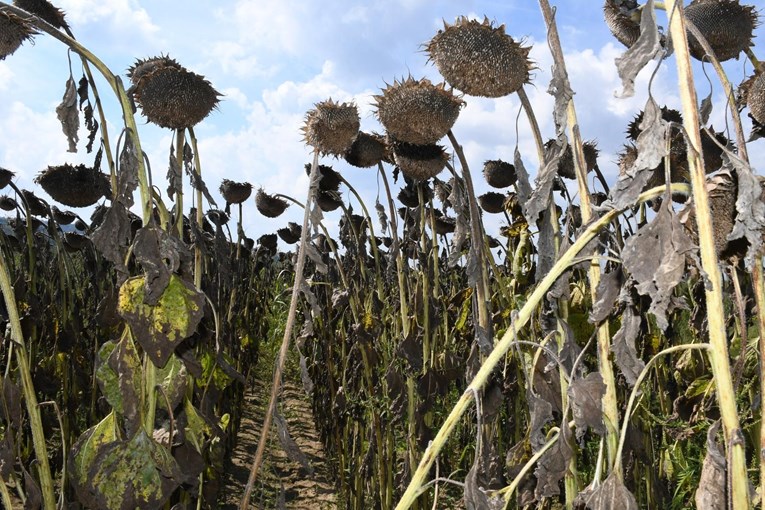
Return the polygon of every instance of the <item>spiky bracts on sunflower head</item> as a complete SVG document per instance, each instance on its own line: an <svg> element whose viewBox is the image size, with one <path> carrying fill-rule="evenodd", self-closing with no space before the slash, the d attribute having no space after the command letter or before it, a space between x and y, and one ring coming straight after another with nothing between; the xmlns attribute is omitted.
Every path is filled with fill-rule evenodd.
<svg viewBox="0 0 765 510"><path fill-rule="evenodd" d="M515 92L530 80L530 71L535 68L528 57L531 47L526 47L505 33L505 25L495 27L486 17L482 22L464 17L458 17L453 26L444 21L444 29L439 31L426 46L426 52L448 84L468 95L487 97L501 97Z"/></svg>
<svg viewBox="0 0 765 510"><path fill-rule="evenodd" d="M65 19L65 13L60 9L56 7L47 0L14 0L14 5L38 17L58 29L63 28L68 28L68 24Z"/></svg>
<svg viewBox="0 0 765 510"><path fill-rule="evenodd" d="M754 30L758 25L758 16L754 6L741 5L738 0L694 0L684 10L686 21L693 23L711 47L720 62L736 58L753 44ZM702 46L690 33L688 39L690 53L696 59L703 60L706 54Z"/></svg>
<svg viewBox="0 0 765 510"><path fill-rule="evenodd" d="M323 155L333 155L337 157L342 156L351 146L359 133L360 121L357 106L352 103L337 103L330 99L314 104L315 107L307 112L302 130L304 134L304 141Z"/></svg>
<svg viewBox="0 0 765 510"><path fill-rule="evenodd" d="M743 101L749 109L750 115L755 122L760 125L765 125L765 72L761 72L751 77L742 84L742 97Z"/></svg>
<svg viewBox="0 0 765 510"><path fill-rule="evenodd" d="M12 54L26 41L30 39L37 33L31 24L20 17L6 11L0 11L0 60L4 60L8 56Z"/></svg>
<svg viewBox="0 0 765 510"><path fill-rule="evenodd" d="M202 76L188 70L169 57L161 56L137 61L128 71L128 75L133 85L131 90L144 115L151 122L165 128L182 129L193 127L209 115L219 103L221 94Z"/></svg>
<svg viewBox="0 0 765 510"><path fill-rule="evenodd" d="M444 83L435 85L428 79L415 80L411 76L403 81L394 80L393 84L382 90L382 94L374 96L377 117L385 128L389 136L399 141L417 145L427 145L435 143L446 135L456 121L464 101L454 95L451 90L447 90Z"/></svg>

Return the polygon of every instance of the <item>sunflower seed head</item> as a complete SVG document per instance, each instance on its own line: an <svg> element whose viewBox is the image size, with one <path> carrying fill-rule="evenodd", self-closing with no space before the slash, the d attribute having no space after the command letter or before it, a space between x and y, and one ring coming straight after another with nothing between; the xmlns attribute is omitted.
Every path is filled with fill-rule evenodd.
<svg viewBox="0 0 765 510"><path fill-rule="evenodd" d="M358 133L360 125L358 110L354 103L336 103L331 99L314 104L315 108L307 112L302 130L304 134L304 141L322 154L327 155L341 156L350 148Z"/></svg>

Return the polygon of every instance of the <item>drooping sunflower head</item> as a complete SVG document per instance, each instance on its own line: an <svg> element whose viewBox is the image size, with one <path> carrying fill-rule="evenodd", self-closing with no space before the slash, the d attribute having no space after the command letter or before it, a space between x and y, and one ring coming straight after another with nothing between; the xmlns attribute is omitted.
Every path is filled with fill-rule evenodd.
<svg viewBox="0 0 765 510"><path fill-rule="evenodd" d="M133 94L143 113L149 121L162 127L173 129L185 129L195 126L210 114L218 106L220 95L204 77L188 70L169 57L161 56L137 61L128 71L128 75L133 85Z"/></svg>
<svg viewBox="0 0 765 510"><path fill-rule="evenodd" d="M524 46L505 33L504 24L496 27L486 18L482 22L462 16L452 26L444 21L444 27L426 45L426 52L448 84L468 95L487 97L501 97L515 92L530 80L530 72L534 67L529 58L530 47Z"/></svg>
<svg viewBox="0 0 765 510"><path fill-rule="evenodd" d="M359 131L360 121L357 106L352 103L337 103L330 99L314 104L315 107L307 112L302 130L304 134L304 141L322 154L326 155L343 156L356 138Z"/></svg>
<svg viewBox="0 0 765 510"><path fill-rule="evenodd" d="M30 23L15 15L9 12L3 11L0 14L0 60L4 60L8 56L12 54L26 41L30 39L37 33Z"/></svg>
<svg viewBox="0 0 765 510"><path fill-rule="evenodd" d="M427 79L415 80L410 77L402 81L394 80L393 84L386 87L380 95L374 96L377 108L377 116L389 135L399 141L417 145L427 145L435 143L446 135L456 121L464 101L454 95L452 91L446 89L445 84L435 85Z"/></svg>

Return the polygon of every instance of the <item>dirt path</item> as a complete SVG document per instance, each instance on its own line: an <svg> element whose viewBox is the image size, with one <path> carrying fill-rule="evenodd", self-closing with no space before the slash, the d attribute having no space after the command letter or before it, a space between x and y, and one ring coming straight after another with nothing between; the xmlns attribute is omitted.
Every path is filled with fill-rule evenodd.
<svg viewBox="0 0 765 510"><path fill-rule="evenodd" d="M329 510L337 510L335 488L320 440L315 428L310 402L301 387L285 380L279 410L286 420L289 433L310 462L313 474L307 474L299 462L290 460L281 445L274 425L270 434L264 462L251 499L251 508L266 510L275 508ZM260 436L260 432L270 392L270 386L262 383L264 376L258 378L252 388L245 394L243 412L237 445L228 463L221 498L221 508L235 510L243 493Z"/></svg>

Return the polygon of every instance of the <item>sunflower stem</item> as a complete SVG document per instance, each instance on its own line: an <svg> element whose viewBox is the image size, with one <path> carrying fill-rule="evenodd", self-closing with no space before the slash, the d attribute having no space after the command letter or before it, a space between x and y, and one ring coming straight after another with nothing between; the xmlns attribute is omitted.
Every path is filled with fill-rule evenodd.
<svg viewBox="0 0 765 510"><path fill-rule="evenodd" d="M702 267L708 278L709 283L705 290L708 314L708 324L710 348L707 352L711 363L718 403L724 428L728 465L728 478L730 482L730 499L733 510L744 510L750 508L746 459L743 441L736 404L736 397L733 389L726 333L722 293L722 280L714 244L714 237L703 163L700 157L701 145L698 104L691 66L682 3L668 0L666 5L669 16L669 26L674 48L679 80L679 90L683 108L683 124L688 137L688 143L693 150L688 150L687 155L695 207Z"/></svg>

